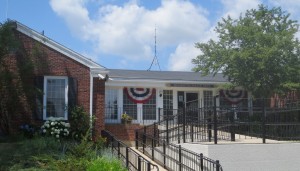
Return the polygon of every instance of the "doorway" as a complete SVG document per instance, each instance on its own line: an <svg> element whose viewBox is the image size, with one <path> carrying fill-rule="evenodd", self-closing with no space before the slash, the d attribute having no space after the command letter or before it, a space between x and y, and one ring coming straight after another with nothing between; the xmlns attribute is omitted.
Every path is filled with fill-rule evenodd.
<svg viewBox="0 0 300 171"><path fill-rule="evenodd" d="M181 114L185 111L186 116L187 120L197 120L198 114L199 102L198 93L196 92L189 92L179 91L178 94L178 113ZM183 118L179 118L179 120L183 121ZM182 109L186 108L185 109L185 110Z"/></svg>

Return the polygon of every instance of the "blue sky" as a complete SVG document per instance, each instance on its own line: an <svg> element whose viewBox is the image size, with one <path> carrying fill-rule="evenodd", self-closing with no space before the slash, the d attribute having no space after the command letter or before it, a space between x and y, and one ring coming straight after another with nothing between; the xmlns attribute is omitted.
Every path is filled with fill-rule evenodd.
<svg viewBox="0 0 300 171"><path fill-rule="evenodd" d="M8 18L18 21L37 31L44 31L45 35L63 45L87 57L108 68L147 70L151 63L154 56L154 36L156 27L157 43L157 55L160 66L162 70L190 71L192 68L191 59L195 58L200 51L194 47L194 42L205 42L211 39L216 39L216 35L213 30L217 23L221 18L229 15L235 18L248 9L257 8L257 5L262 3L270 7L280 6L286 11L291 13L291 18L295 20L300 20L300 0L48 0L0 0L0 22L4 22ZM158 65L153 65L152 70L158 70Z"/></svg>

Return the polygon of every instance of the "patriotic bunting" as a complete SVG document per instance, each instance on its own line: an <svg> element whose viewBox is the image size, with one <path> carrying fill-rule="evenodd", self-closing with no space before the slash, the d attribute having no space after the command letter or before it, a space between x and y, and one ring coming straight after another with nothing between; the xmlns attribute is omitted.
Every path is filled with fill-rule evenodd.
<svg viewBox="0 0 300 171"><path fill-rule="evenodd" d="M125 87L124 89L124 93L127 94L128 98L135 103L146 103L156 92L155 88L149 89L151 88L129 88Z"/></svg>
<svg viewBox="0 0 300 171"><path fill-rule="evenodd" d="M236 104L240 103L243 99L247 97L247 92L243 90L220 90L220 95L223 97L232 104Z"/></svg>

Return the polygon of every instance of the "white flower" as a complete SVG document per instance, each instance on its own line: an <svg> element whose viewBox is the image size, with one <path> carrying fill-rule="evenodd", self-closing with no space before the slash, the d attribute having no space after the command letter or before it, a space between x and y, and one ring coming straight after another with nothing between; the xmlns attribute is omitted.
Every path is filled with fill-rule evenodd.
<svg viewBox="0 0 300 171"><path fill-rule="evenodd" d="M44 129L46 127L43 125L42 124L41 129Z"/></svg>
<svg viewBox="0 0 300 171"><path fill-rule="evenodd" d="M65 129L63 130L66 132L69 130Z"/></svg>
<svg viewBox="0 0 300 171"><path fill-rule="evenodd" d="M51 126L48 124L46 124L45 127L49 128Z"/></svg>
<svg viewBox="0 0 300 171"><path fill-rule="evenodd" d="M46 129L43 129L43 133L46 133Z"/></svg>
<svg viewBox="0 0 300 171"><path fill-rule="evenodd" d="M70 127L70 124L69 123L65 123L65 127Z"/></svg>
<svg viewBox="0 0 300 171"><path fill-rule="evenodd" d="M52 135L54 132L51 132Z"/></svg>
<svg viewBox="0 0 300 171"><path fill-rule="evenodd" d="M53 117L49 117L48 120L53 121L56 119Z"/></svg>
<svg viewBox="0 0 300 171"><path fill-rule="evenodd" d="M51 122L51 125L55 125L55 122Z"/></svg>
<svg viewBox="0 0 300 171"><path fill-rule="evenodd" d="M59 135L56 135L56 138L59 138Z"/></svg>

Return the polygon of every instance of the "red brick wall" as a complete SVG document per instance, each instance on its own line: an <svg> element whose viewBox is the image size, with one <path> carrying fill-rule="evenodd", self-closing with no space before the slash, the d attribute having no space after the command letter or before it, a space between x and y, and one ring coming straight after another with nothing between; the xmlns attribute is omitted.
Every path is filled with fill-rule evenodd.
<svg viewBox="0 0 300 171"><path fill-rule="evenodd" d="M140 126L139 124L106 124L105 127L105 129L112 133L115 136L120 140L129 141L134 141L135 139L135 130L138 129L142 128L144 126Z"/></svg>
<svg viewBox="0 0 300 171"><path fill-rule="evenodd" d="M96 138L100 136L101 132L101 130L103 130L105 126L105 120L104 116L105 110L104 106L105 102L105 81L98 78L94 78L93 81L93 113L95 117L94 130L94 138Z"/></svg>
<svg viewBox="0 0 300 171"><path fill-rule="evenodd" d="M32 61L35 65L34 72L34 76L64 76L71 77L77 80L77 105L82 106L89 114L90 108L89 102L90 100L90 73L89 68L52 49L33 39L21 33L17 32L18 38L21 40L22 44L26 50L26 52ZM16 131L20 125L28 122L41 124L41 121L37 122L32 120L33 111L31 111L26 103L30 99L26 99L26 97L20 97L20 99L23 99L22 110L18 113L14 114L15 118L12 118L12 132ZM12 54L7 58L7 63L13 72L18 73L18 67L16 67L17 55ZM102 87L99 97L96 93L97 99L97 105L104 106L99 104L103 102L103 97L104 87ZM104 111L97 108L97 116L101 119L101 112ZM103 124L97 124L102 126L103 129ZM102 100L98 100L100 96ZM102 82L101 86L105 84ZM32 84L34 78L32 78Z"/></svg>

